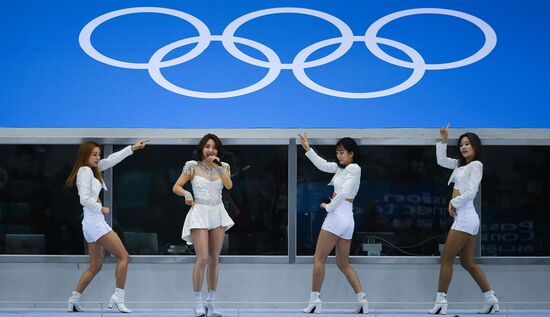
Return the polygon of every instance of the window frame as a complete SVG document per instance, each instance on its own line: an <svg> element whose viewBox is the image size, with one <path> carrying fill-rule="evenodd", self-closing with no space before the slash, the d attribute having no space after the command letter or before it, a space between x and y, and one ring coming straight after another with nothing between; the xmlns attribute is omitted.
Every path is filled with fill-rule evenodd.
<svg viewBox="0 0 550 317"><path fill-rule="evenodd" d="M53 129L27 128L0 128L0 144L8 145L27 144L79 144L86 139L92 139L103 146L104 157L112 153L114 146L131 144L140 139L151 139L151 144L160 145L196 145L205 133L213 133L219 135L225 145L288 145L288 254L277 256L242 256L232 255L222 256L221 263L312 264L313 256L297 256L296 251L297 155L300 146L296 134L304 132L300 129L214 129L210 130L198 129ZM397 146L434 145L439 139L439 129L425 128L421 129L307 129L311 145L334 145L340 137L348 136L357 140L359 146L372 145ZM473 130L480 136L484 145L513 146L550 146L550 129L451 129L449 144L456 143L458 135ZM1 254L0 263L79 263L88 261L88 255L21 255ZM439 256L382 256L378 257L358 256L350 256L351 263L372 264L433 264L439 262ZM550 256L530 257L480 256L481 229L477 239L476 256L481 264L550 264ZM194 263L194 256L145 255L132 255L132 263ZM103 172L108 188L112 188L113 169ZM105 206L112 208L113 191L107 191L104 195ZM481 200L481 189L474 203L476 208L482 217ZM110 255L106 257L106 263L115 263L114 258ZM328 262L334 264L334 257L330 256ZM111 214L107 221L112 221Z"/></svg>

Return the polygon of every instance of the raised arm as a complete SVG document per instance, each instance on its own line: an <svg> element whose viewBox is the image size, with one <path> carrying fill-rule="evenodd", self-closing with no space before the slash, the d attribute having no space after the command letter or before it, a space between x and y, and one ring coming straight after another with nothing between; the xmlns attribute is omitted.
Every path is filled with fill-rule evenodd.
<svg viewBox="0 0 550 317"><path fill-rule="evenodd" d="M314 149L310 148L305 154L312 163L320 170L324 172L331 173L336 173L339 169L338 165L334 162L328 162L317 154Z"/></svg>
<svg viewBox="0 0 550 317"><path fill-rule="evenodd" d="M106 170L114 166L119 163L127 157L133 154L134 151L144 148L145 144L148 140L142 140L133 145L128 146L117 152L113 153L106 158L101 160L98 165L99 170L102 171Z"/></svg>
<svg viewBox="0 0 550 317"><path fill-rule="evenodd" d="M322 158L310 147L308 142L307 133L302 134L298 134L302 147L306 151L306 155L319 170L329 173L336 173L339 167L336 163L332 162L328 162Z"/></svg>
<svg viewBox="0 0 550 317"><path fill-rule="evenodd" d="M447 157L447 149L448 133L449 125L446 127L441 127L440 132L441 141L436 143L436 154L438 166L439 165L446 168L453 169L458 166L458 160Z"/></svg>
<svg viewBox="0 0 550 317"><path fill-rule="evenodd" d="M456 159L451 158L447 157L447 145L448 144L439 142L437 143L436 144L436 152L437 162L440 166L451 169L458 167L458 160Z"/></svg>
<svg viewBox="0 0 550 317"><path fill-rule="evenodd" d="M478 161L474 161L468 164L468 178L466 186L462 193L451 200L451 204L456 208L463 206L467 202L474 199L478 191L482 177L483 173L483 164Z"/></svg>
<svg viewBox="0 0 550 317"><path fill-rule="evenodd" d="M230 166L228 163L222 162L222 167L217 167L218 172L223 183L225 188L228 190L232 189L233 185L231 178Z"/></svg>

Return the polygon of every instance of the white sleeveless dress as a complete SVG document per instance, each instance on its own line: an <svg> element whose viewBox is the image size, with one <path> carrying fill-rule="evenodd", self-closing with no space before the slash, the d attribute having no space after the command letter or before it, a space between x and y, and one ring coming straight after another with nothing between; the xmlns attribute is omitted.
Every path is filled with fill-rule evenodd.
<svg viewBox="0 0 550 317"><path fill-rule="evenodd" d="M187 161L183 169L183 173L193 176L191 182L194 201L194 205L189 211L185 219L182 232L182 238L188 244L192 244L191 229L214 229L218 227L223 227L226 231L234 225L233 221L229 216L223 204L222 197L223 184L219 174L209 175L197 161ZM230 173L230 169L227 163L221 162L225 173Z"/></svg>

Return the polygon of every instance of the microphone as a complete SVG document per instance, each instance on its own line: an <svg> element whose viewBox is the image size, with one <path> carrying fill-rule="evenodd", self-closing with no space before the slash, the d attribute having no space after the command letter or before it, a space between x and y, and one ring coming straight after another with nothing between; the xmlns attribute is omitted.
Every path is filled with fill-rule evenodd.
<svg viewBox="0 0 550 317"><path fill-rule="evenodd" d="M212 156L208 156L208 160L213 163L219 166L222 166L221 162L217 159L213 159L215 158Z"/></svg>

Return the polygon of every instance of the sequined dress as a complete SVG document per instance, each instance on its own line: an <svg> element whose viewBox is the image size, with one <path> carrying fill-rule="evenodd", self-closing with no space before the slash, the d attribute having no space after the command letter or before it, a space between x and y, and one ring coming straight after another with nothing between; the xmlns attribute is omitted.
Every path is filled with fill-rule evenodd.
<svg viewBox="0 0 550 317"><path fill-rule="evenodd" d="M193 194L194 205L189 211L185 219L182 232L182 238L188 244L192 244L191 229L214 229L221 226L227 231L235 224L229 216L223 204L222 195L223 184L219 174L211 171L202 163L194 161L187 161L183 169L183 173L192 176L191 182ZM225 173L230 173L230 167L226 162L221 162Z"/></svg>

